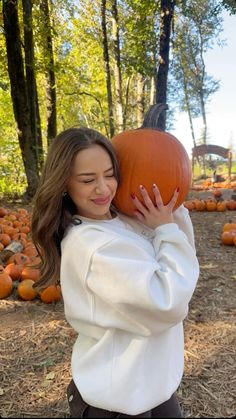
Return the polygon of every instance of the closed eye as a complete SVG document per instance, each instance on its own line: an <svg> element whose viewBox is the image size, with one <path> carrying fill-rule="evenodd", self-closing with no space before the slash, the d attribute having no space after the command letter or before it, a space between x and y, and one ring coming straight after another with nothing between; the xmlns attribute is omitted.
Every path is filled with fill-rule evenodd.
<svg viewBox="0 0 236 419"><path fill-rule="evenodd" d="M95 180L94 179L91 179L87 180L83 180L83 183L88 184L86 183L91 183Z"/></svg>

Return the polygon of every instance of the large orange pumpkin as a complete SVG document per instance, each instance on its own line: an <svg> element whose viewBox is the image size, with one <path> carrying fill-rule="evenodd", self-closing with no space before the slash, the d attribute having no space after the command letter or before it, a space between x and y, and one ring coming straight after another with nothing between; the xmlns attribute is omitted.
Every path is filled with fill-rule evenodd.
<svg viewBox="0 0 236 419"><path fill-rule="evenodd" d="M175 189L179 187L179 195L175 207L176 209L183 203L190 188L192 176L190 160L186 151L182 144L176 137L169 133L157 129L159 116L163 109L167 109L167 105L153 105L146 114L142 127L138 129L134 129L122 132L114 136L111 140L117 155L121 171L121 182L118 187L116 195L113 202L116 208L125 214L133 216L135 208L130 195L135 194L141 201L142 199L139 189L139 185L143 185L147 190L152 200L154 200L154 196L152 188L153 182L157 185L160 191L164 204L168 203L174 193Z"/></svg>

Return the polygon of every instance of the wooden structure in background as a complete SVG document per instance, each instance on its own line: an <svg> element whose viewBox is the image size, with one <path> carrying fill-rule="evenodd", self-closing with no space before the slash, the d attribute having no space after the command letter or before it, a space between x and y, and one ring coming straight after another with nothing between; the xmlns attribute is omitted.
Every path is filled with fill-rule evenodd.
<svg viewBox="0 0 236 419"><path fill-rule="evenodd" d="M194 166L195 158L204 156L206 154L213 154L218 155L226 159L228 159L228 178L229 182L231 179L231 175L232 157L232 153L229 148L225 148L217 145L205 144L203 144L192 148L192 179L194 179Z"/></svg>

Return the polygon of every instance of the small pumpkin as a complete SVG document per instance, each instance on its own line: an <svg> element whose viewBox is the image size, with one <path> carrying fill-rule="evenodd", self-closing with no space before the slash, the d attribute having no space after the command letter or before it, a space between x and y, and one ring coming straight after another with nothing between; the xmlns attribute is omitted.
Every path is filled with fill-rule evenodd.
<svg viewBox="0 0 236 419"><path fill-rule="evenodd" d="M218 201L217 203L216 210L219 212L223 212L227 209L226 205L226 201L222 200L223 201Z"/></svg>
<svg viewBox="0 0 236 419"><path fill-rule="evenodd" d="M223 231L221 235L221 240L223 244L228 245L234 245L234 239L236 236L236 230L231 230L227 231Z"/></svg>
<svg viewBox="0 0 236 419"><path fill-rule="evenodd" d="M21 299L26 301L30 301L35 299L38 293L33 288L34 281L31 279L26 279L18 283L17 292L18 294Z"/></svg>
<svg viewBox="0 0 236 419"><path fill-rule="evenodd" d="M190 160L186 151L182 144L176 137L169 133L158 129L158 121L161 111L168 108L166 105L161 104L157 105L152 105L145 116L143 124L140 128L128 130L115 135L111 140L117 155L120 166L121 174L121 181L113 202L116 208L127 215L133 216L135 207L130 197L134 193L142 202L142 197L139 190L141 184L146 188L152 200L154 201L154 196L152 186L155 183L159 188L164 204L167 204L171 198L175 190L179 187L179 195L176 203L175 208L179 207L184 201L190 188L192 176Z"/></svg>
<svg viewBox="0 0 236 419"><path fill-rule="evenodd" d="M7 264L5 268L4 269L5 273L6 273L11 277L13 281L16 281L20 279L21 278L21 274L23 269L23 265L17 264L13 262L8 264Z"/></svg>
<svg viewBox="0 0 236 419"><path fill-rule="evenodd" d="M236 230L236 221L234 222L226 222L223 226L223 232L225 231Z"/></svg>
<svg viewBox="0 0 236 419"><path fill-rule="evenodd" d="M218 198L222 196L222 192L220 188L217 188L212 191L212 192L215 198Z"/></svg>
<svg viewBox="0 0 236 419"><path fill-rule="evenodd" d="M8 210L6 208L2 207L0 207L0 217L4 217L5 216L8 214Z"/></svg>
<svg viewBox="0 0 236 419"><path fill-rule="evenodd" d="M56 285L50 285L47 287L41 292L40 293L40 297L42 301L43 302L47 304L59 301L61 300L61 289L60 285Z"/></svg>
<svg viewBox="0 0 236 419"><path fill-rule="evenodd" d="M228 210L236 210L236 201L232 199L230 199L226 201L226 205Z"/></svg>
<svg viewBox="0 0 236 419"><path fill-rule="evenodd" d="M24 266L21 273L21 279L22 281L26 279L30 279L34 281L34 282L38 280L40 277L40 270L38 268L31 266Z"/></svg>
<svg viewBox="0 0 236 419"><path fill-rule="evenodd" d="M5 247L11 243L11 237L6 233L0 233L0 241Z"/></svg>
<svg viewBox="0 0 236 419"><path fill-rule="evenodd" d="M10 257L7 262L8 263L13 263L22 265L27 266L25 265L30 265L30 263L31 261L29 256L25 254L20 252L17 252L11 256Z"/></svg>
<svg viewBox="0 0 236 419"><path fill-rule="evenodd" d="M217 204L215 200L210 198L206 200L206 210L209 211L216 211L217 207Z"/></svg>
<svg viewBox="0 0 236 419"><path fill-rule="evenodd" d="M206 208L206 204L204 200L200 199L196 199L195 202L195 207L197 211L204 211Z"/></svg>
<svg viewBox="0 0 236 419"><path fill-rule="evenodd" d="M7 297L12 293L13 287L13 282L11 277L5 271L4 273L4 268L1 264L0 266L0 299L6 298Z"/></svg>
<svg viewBox="0 0 236 419"><path fill-rule="evenodd" d="M196 209L194 200L187 200L183 202L183 205L190 211L194 210L195 209Z"/></svg>

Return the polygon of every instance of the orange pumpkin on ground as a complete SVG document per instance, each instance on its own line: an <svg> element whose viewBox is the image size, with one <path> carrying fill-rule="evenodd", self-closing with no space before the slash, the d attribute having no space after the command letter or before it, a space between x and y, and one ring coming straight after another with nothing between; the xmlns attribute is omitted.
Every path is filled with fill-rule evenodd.
<svg viewBox="0 0 236 419"><path fill-rule="evenodd" d="M138 129L134 129L122 132L114 136L111 140L117 155L121 170L121 182L118 187L116 195L113 202L117 209L128 215L133 216L135 207L129 195L134 194L142 201L142 197L139 188L141 184L146 188L152 200L154 200L154 196L152 186L155 183L159 188L164 204L167 204L171 198L176 188L180 188L178 199L175 208L179 207L183 203L190 188L192 176L190 160L184 147L178 139L169 133L158 129L158 121L160 114L168 106L159 104L151 106L145 117L142 127Z"/></svg>
<svg viewBox="0 0 236 419"><path fill-rule="evenodd" d="M229 223L225 223L223 226L223 231L236 230L236 222L227 222Z"/></svg>
<svg viewBox="0 0 236 419"><path fill-rule="evenodd" d="M232 199L230 199L226 201L226 205L228 210L236 210L236 201Z"/></svg>
<svg viewBox="0 0 236 419"><path fill-rule="evenodd" d="M228 245L234 245L234 239L236 236L236 230L230 230L228 231L223 231L222 235L221 236L221 240L223 244Z"/></svg>
<svg viewBox="0 0 236 419"><path fill-rule="evenodd" d="M6 208L2 207L0 207L0 217L4 217L5 216L8 214L8 210Z"/></svg>
<svg viewBox="0 0 236 419"><path fill-rule="evenodd" d="M31 261L29 256L23 253L19 252L18 252L9 257L7 264L12 262L17 264L24 265L30 265L30 263Z"/></svg>
<svg viewBox="0 0 236 419"><path fill-rule="evenodd" d="M11 293L13 289L13 283L12 279L4 270L3 266L0 266L0 299L7 298Z"/></svg>
<svg viewBox="0 0 236 419"><path fill-rule="evenodd" d="M9 245L11 242L11 237L6 233L0 233L0 241L5 247Z"/></svg>
<svg viewBox="0 0 236 419"><path fill-rule="evenodd" d="M221 197L222 195L222 191L221 190L216 188L216 190L215 188L212 192L215 198L216 197Z"/></svg>
<svg viewBox="0 0 236 419"><path fill-rule="evenodd" d="M38 254L36 247L32 244L34 243L29 242L28 243L25 247L23 251L24 254L30 257L36 257Z"/></svg>
<svg viewBox="0 0 236 419"><path fill-rule="evenodd" d="M61 300L61 287L58 285L49 285L49 286L45 288L41 293L40 291L40 297L43 302L48 304L49 303L56 302Z"/></svg>
<svg viewBox="0 0 236 419"><path fill-rule="evenodd" d="M17 292L20 298L26 301L30 301L36 298L36 297L38 293L33 288L34 281L31 279L26 279L18 283Z"/></svg>
<svg viewBox="0 0 236 419"><path fill-rule="evenodd" d="M40 270L34 267L28 266L24 266L21 273L21 280L30 279L34 280L32 281L37 281L39 279L40 275Z"/></svg>
<svg viewBox="0 0 236 419"><path fill-rule="evenodd" d="M206 205L205 201L200 199L196 199L195 202L195 207L197 211L204 211L206 209Z"/></svg>
<svg viewBox="0 0 236 419"><path fill-rule="evenodd" d="M216 210L219 212L223 212L227 209L226 205L226 201L222 200L223 201L218 201L217 203Z"/></svg>
<svg viewBox="0 0 236 419"><path fill-rule="evenodd" d="M23 269L23 265L17 264L12 262L12 263L7 264L5 268L4 269L5 273L6 273L11 276L12 280L15 281L19 280L21 278L21 274Z"/></svg>
<svg viewBox="0 0 236 419"><path fill-rule="evenodd" d="M217 207L217 204L215 200L207 199L206 202L206 210L209 211L216 211Z"/></svg>
<svg viewBox="0 0 236 419"><path fill-rule="evenodd" d="M186 200L188 201L184 201L183 204L189 211L191 211L195 209L195 202L192 200Z"/></svg>

